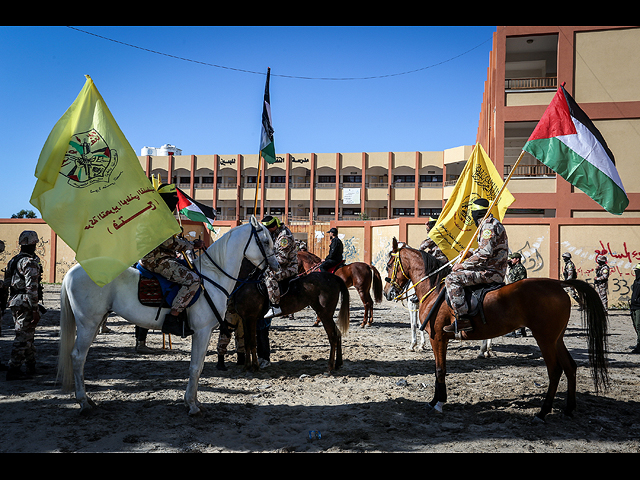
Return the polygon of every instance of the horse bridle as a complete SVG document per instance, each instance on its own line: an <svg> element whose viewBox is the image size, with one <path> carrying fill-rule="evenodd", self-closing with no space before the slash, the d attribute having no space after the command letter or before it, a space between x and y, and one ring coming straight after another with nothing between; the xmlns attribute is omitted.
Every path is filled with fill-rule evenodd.
<svg viewBox="0 0 640 480"><path fill-rule="evenodd" d="M405 247L401 247L397 252L390 252L390 256L394 257L394 261L392 273L392 278L385 277L385 280L399 291L398 295L392 300L397 300L402 298L405 290L408 290L408 283L405 282L404 286L400 286L395 279L399 270L407 280L411 280L409 276L405 273L400 257L400 250ZM429 274L426 275L413 285L414 291L416 286L450 265L452 263L457 260L457 257ZM427 292L419 301L419 304L423 302L425 298L437 288L437 284ZM389 270L391 258L387 264L387 272ZM408 298L408 294L403 298Z"/></svg>
<svg viewBox="0 0 640 480"><path fill-rule="evenodd" d="M258 270L263 263L267 262L268 258L276 256L274 253L267 255L263 244L258 235L259 230L251 223L251 234L248 238L243 251L243 257L246 253L246 251L252 239L255 238L256 242L263 257L263 260L256 267ZM203 251L211 263L227 277L237 282L248 283L249 279L242 279L234 278L222 269L211 257L205 249ZM199 276L211 283L223 292L224 292L228 298L230 295L224 288L198 271L197 272ZM260 231L265 228L261 226Z"/></svg>

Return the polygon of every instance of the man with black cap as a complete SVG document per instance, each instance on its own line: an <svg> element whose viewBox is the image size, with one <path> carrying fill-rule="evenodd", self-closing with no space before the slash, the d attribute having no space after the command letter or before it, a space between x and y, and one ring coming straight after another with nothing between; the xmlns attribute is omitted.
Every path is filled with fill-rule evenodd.
<svg viewBox="0 0 640 480"><path fill-rule="evenodd" d="M445 278L445 283L456 318L455 324L449 325L444 328L445 332L451 333L473 330L470 319L464 316L468 313L468 306L465 300L464 287L484 283L498 283L503 282L507 271L508 253L508 241L505 229L501 222L491 214L487 214L489 203L485 198L478 198L468 206L473 219L478 229L478 248L467 258L453 267L451 273Z"/></svg>
<svg viewBox="0 0 640 480"><path fill-rule="evenodd" d="M324 261L320 265L319 267L321 271L327 272L331 269L339 264L343 259L343 245L342 241L338 237L338 232L337 228L333 227L328 232L331 240L329 252Z"/></svg>

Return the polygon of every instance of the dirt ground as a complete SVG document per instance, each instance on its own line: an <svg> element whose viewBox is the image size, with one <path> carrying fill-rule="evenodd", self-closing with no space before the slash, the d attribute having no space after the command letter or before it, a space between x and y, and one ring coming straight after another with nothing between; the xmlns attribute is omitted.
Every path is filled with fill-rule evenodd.
<svg viewBox="0 0 640 480"><path fill-rule="evenodd" d="M205 417L189 417L183 399L188 373L190 340L172 337L172 349L164 348L161 332L149 332L148 344L160 353L142 356L134 352L134 326L113 315L107 322L113 333L99 334L90 351L85 373L88 392L100 407L91 416L81 416L73 394L63 393L55 381L59 325L59 286L48 285L45 292L45 306L49 309L36 333L40 372L32 379L8 382L0 375L0 452L502 452L517 453L540 452L640 452L640 356L628 354L636 339L628 312L610 312L610 335L609 339L611 388L603 394L595 395L587 364L586 341L578 312L574 307L565 342L579 366L577 408L573 419L562 414L567 383L562 379L554 410L543 424L531 420L542 404L547 384L546 368L533 337L494 339L495 358L478 360L479 342L452 342L448 355L448 401L442 414L428 414L425 405L433 396L434 366L431 350L411 352L408 312L402 304L385 301L376 306L374 326L360 329L363 307L355 291L351 290L351 330L343 340L344 366L336 373L326 374L329 345L323 328L312 327L314 316L310 308L298 313L294 319L275 319L271 330L272 366L250 375L237 365L233 340L227 360L228 371L216 370L218 330L214 331L199 389L199 399L208 408ZM10 313L4 313L0 343L0 359L6 365L14 336Z"/></svg>

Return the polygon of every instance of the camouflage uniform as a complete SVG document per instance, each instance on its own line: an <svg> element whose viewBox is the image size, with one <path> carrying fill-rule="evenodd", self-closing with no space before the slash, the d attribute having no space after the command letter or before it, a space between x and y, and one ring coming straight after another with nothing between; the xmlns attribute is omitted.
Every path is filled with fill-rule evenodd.
<svg viewBox="0 0 640 480"><path fill-rule="evenodd" d="M457 316L465 315L469 310L465 300L464 287L484 283L496 283L503 282L506 274L508 253L508 242L506 232L503 225L490 214L482 224L477 238L478 247L471 256L461 263L462 269L450 273L446 278L445 283L452 306Z"/></svg>
<svg viewBox="0 0 640 480"><path fill-rule="evenodd" d="M449 260L431 238L427 236L427 237L421 244L419 248L421 250L423 250L435 257L438 260L444 263L449 263ZM427 235L431 229L427 228Z"/></svg>
<svg viewBox="0 0 640 480"><path fill-rule="evenodd" d="M577 273L575 265L571 259L571 254L567 252L562 255L562 257L565 262L563 270L563 276L564 280L573 280L577 279ZM580 304L579 295L578 297L577 293L574 288L568 287L563 288L578 304L580 309L582 308Z"/></svg>
<svg viewBox="0 0 640 480"><path fill-rule="evenodd" d="M193 271L183 264L179 262L176 255L182 250L190 250L195 247L191 242L176 236L172 236L157 247L140 260L140 264L146 269L152 272L156 273L173 282L182 285L175 297L172 304L172 311L181 312L188 306L200 287L200 277Z"/></svg>
<svg viewBox="0 0 640 480"><path fill-rule="evenodd" d="M42 298L41 280L43 271L40 260L36 254L22 252L9 262L16 262L10 280L10 292L9 304L15 325L15 339L12 350L9 365L9 371L19 369L24 362L27 366L28 371L35 369L36 353L34 342L35 329L40 319L39 302ZM37 244L38 238L35 231L23 231L19 238L20 246Z"/></svg>
<svg viewBox="0 0 640 480"><path fill-rule="evenodd" d="M265 273L265 283L267 288L269 299L272 305L279 305L280 299L280 291L278 281L294 276L298 274L297 249L294 237L291 231L284 225L280 225L272 234L276 259L280 265L280 269L277 273L270 269Z"/></svg>
<svg viewBox="0 0 640 480"><path fill-rule="evenodd" d="M606 263L606 257L601 255L597 257L598 266L596 267L595 272L594 284L597 291L605 308L608 309L608 281L610 272L607 264Z"/></svg>
<svg viewBox="0 0 640 480"><path fill-rule="evenodd" d="M509 266L508 277L509 283L513 283L520 280L527 278L527 271L523 264L519 262ZM509 258L521 258L520 254L512 254ZM514 255L518 255L517 257Z"/></svg>

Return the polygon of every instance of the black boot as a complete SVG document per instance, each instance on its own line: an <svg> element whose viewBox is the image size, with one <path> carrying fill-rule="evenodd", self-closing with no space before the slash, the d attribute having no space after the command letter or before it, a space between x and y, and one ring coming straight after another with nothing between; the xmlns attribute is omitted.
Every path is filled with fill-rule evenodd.
<svg viewBox="0 0 640 480"><path fill-rule="evenodd" d="M28 375L21 371L20 367L12 367L10 366L7 372L6 376L6 380L9 381L18 380L22 380L30 378Z"/></svg>
<svg viewBox="0 0 640 480"><path fill-rule="evenodd" d="M224 355L220 355L219 353L218 358L218 362L216 366L217 369L222 371L226 371L228 370L224 363Z"/></svg>

